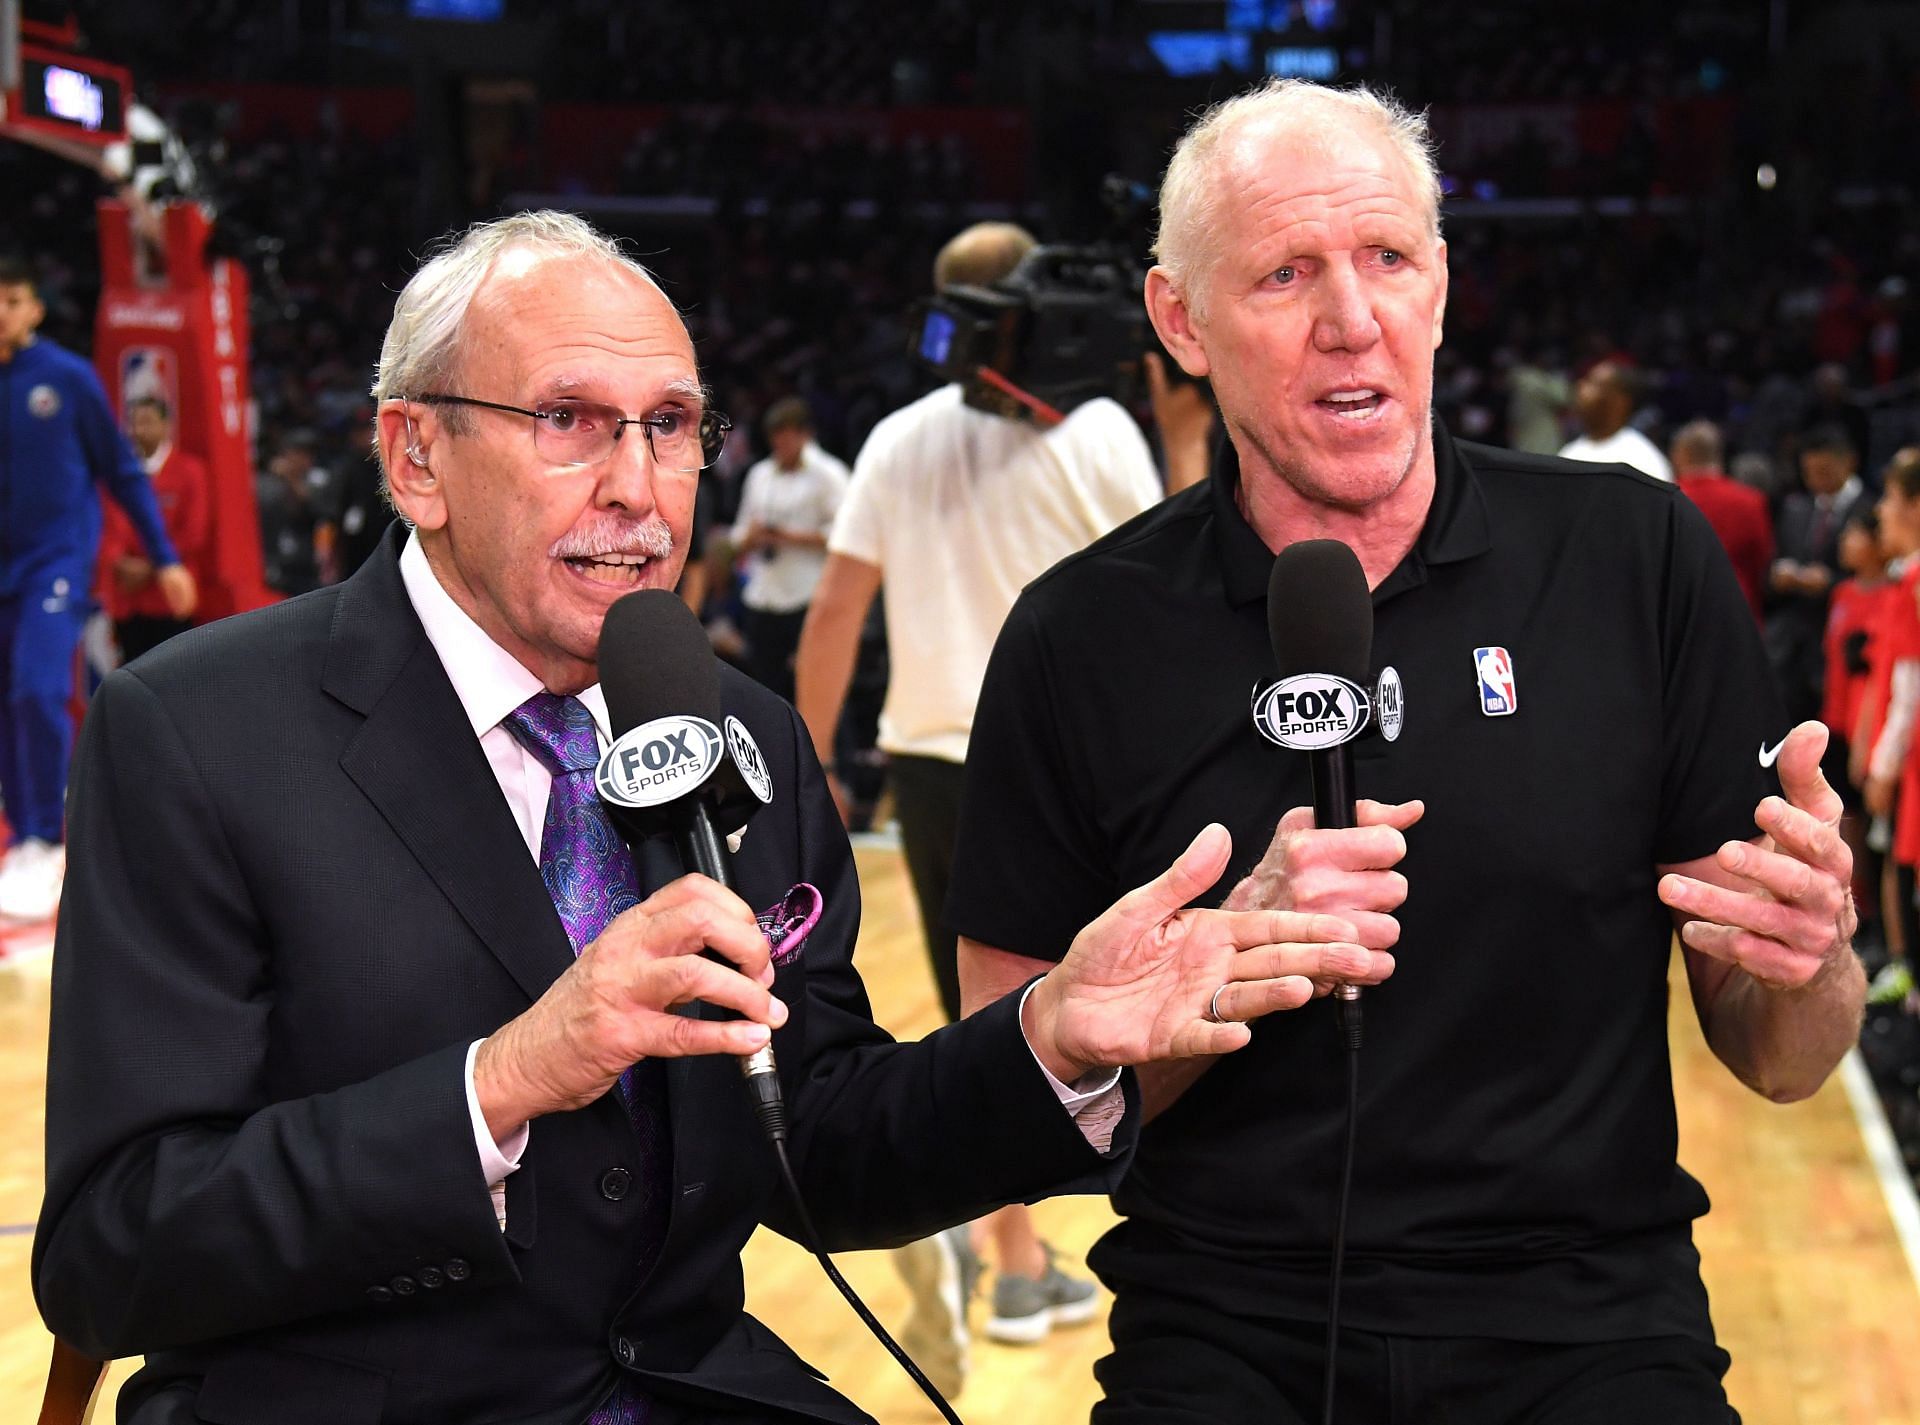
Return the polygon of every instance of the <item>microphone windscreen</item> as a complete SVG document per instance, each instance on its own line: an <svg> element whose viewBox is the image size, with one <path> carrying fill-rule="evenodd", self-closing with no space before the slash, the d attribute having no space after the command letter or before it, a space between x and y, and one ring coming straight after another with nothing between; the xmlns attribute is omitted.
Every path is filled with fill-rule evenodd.
<svg viewBox="0 0 1920 1425"><path fill-rule="evenodd" d="M1271 644L1281 677L1307 673L1332 674L1364 686L1369 669L1373 631L1373 606L1367 579L1358 558L1348 546L1338 540L1318 539L1291 543L1276 556L1269 580L1267 612Z"/></svg>
<svg viewBox="0 0 1920 1425"><path fill-rule="evenodd" d="M722 722L718 667L708 636L694 614L676 594L662 589L645 589L623 596L607 610L598 645L598 667L612 734L616 739L636 726L670 715L696 715L717 726Z"/></svg>

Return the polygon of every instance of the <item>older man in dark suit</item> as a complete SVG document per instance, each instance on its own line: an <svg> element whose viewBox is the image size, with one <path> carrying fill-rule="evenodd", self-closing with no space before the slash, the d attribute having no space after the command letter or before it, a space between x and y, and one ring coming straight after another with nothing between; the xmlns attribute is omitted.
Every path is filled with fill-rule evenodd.
<svg viewBox="0 0 1920 1425"><path fill-rule="evenodd" d="M72 875L56 953L48 1117L48 1191L33 1262L40 1307L56 1332L97 1355L145 1353L146 1367L122 1392L121 1419L155 1422L769 1422L866 1420L743 1310L739 1250L758 1220L791 1224L730 1055L778 1047L798 1178L831 1246L882 1245L1119 1168L1133 1131L1118 1064L1244 1045L1247 1019L1305 1000L1306 978L1381 978L1390 962L1337 941L1353 929L1330 917L1180 911L1226 865L1226 836L1213 827L1161 878L1088 927L1078 956L1010 1003L913 1045L893 1045L873 1023L851 959L859 908L850 855L802 725L785 703L729 672L722 703L758 740L775 790L735 858L739 895L681 869L661 844L618 842L593 792L591 770L608 735L596 651L606 608L633 588L673 588L683 561L695 486L725 426L706 406L685 327L647 275L577 219L534 213L474 230L422 269L400 296L378 375L380 453L404 527L346 584L182 636L104 685L88 721L74 793Z"/></svg>
<svg viewBox="0 0 1920 1425"><path fill-rule="evenodd" d="M1802 438L1799 456L1803 488L1786 496L1777 524L1777 550L1769 575L1765 637L1767 651L1788 715L1801 720L1817 715L1824 673L1822 641L1831 589L1840 574L1837 550L1840 531L1865 491L1857 474L1858 452L1850 436L1838 425L1814 428Z"/></svg>

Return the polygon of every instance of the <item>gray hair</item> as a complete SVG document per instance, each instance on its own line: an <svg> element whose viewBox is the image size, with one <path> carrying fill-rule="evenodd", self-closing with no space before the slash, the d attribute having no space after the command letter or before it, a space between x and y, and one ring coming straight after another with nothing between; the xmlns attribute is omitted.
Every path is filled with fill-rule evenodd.
<svg viewBox="0 0 1920 1425"><path fill-rule="evenodd" d="M434 390L449 378L458 362L466 317L471 304L499 257L509 249L524 248L556 256L596 257L631 272L657 287L646 268L623 252L617 243L576 215L553 209L514 214L472 226L457 235L451 235L411 278L399 294L383 342L371 394L376 404ZM441 422L456 435L471 431L471 414L459 406L442 407ZM380 454L376 427L375 452Z"/></svg>
<svg viewBox="0 0 1920 1425"><path fill-rule="evenodd" d="M1363 85L1344 90L1299 79L1269 79L1264 84L1210 107L1178 142L1159 191L1160 219L1154 253L1190 310L1202 316L1207 278L1218 261L1217 236L1224 197L1218 171L1226 144L1244 127L1258 121L1286 122L1321 131L1357 123L1373 127L1408 164L1436 241L1440 235L1441 183L1425 113L1409 110L1390 95Z"/></svg>
<svg viewBox="0 0 1920 1425"><path fill-rule="evenodd" d="M1682 426L1672 437L1670 448L1676 470L1684 469L1719 468L1723 458L1723 440L1719 428L1710 420L1696 419Z"/></svg>

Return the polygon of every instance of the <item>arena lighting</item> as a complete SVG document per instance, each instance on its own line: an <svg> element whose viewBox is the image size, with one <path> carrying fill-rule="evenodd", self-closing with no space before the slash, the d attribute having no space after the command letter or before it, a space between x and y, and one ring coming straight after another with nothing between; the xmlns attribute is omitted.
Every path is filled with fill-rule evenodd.
<svg viewBox="0 0 1920 1425"><path fill-rule="evenodd" d="M1223 31L1155 31L1147 35L1148 46L1167 74L1174 77L1188 77L1214 74L1224 69L1243 74L1251 72L1254 58L1250 35Z"/></svg>
<svg viewBox="0 0 1920 1425"><path fill-rule="evenodd" d="M478 23L498 22L504 15L504 0L408 0L407 11L410 18Z"/></svg>
<svg viewBox="0 0 1920 1425"><path fill-rule="evenodd" d="M1272 76L1287 78L1299 78L1327 82L1337 79L1340 70L1339 52L1330 46L1283 46L1269 49L1265 56L1266 73Z"/></svg>

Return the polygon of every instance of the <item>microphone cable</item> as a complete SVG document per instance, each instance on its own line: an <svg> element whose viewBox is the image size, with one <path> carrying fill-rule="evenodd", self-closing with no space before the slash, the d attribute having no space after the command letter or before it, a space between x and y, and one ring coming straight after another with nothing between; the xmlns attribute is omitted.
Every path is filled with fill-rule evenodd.
<svg viewBox="0 0 1920 1425"><path fill-rule="evenodd" d="M804 1243L831 1281L873 1335L893 1357L949 1425L965 1425L939 1390L888 1332L840 1272L822 1245L821 1237L807 1207L787 1152L787 1127L784 1105L779 1098L756 1095L755 1110L774 1152L787 1195L805 1239ZM963 1300L959 1306L963 1313L967 1304Z"/></svg>
<svg viewBox="0 0 1920 1425"><path fill-rule="evenodd" d="M1371 586L1356 553L1341 541L1309 539L1291 543L1276 554L1268 582L1267 613L1269 639L1282 680L1256 696L1255 724L1262 734L1282 746L1308 752L1315 826L1325 829L1356 826L1351 742L1366 730L1374 716L1365 686L1372 651L1374 615ZM1361 988L1343 983L1334 990L1337 1026L1347 1054L1347 1115L1331 1243L1322 1423L1333 1425L1338 1372L1339 1310L1358 1125L1360 1052L1362 1043ZM1322 710L1304 741L1283 710L1275 719L1279 694L1296 689L1303 700L1316 693ZM1349 695L1356 712L1325 725L1327 708L1338 710Z"/></svg>
<svg viewBox="0 0 1920 1425"><path fill-rule="evenodd" d="M667 589L644 589L628 594L611 604L601 627L597 659L615 743L608 756L631 734L671 720L675 736L692 742L691 732L702 728L721 769L716 773L710 761L701 776L732 780L750 816L755 796L762 805L770 799L769 782L749 733L723 716L716 658L705 631L684 603ZM964 1425L940 1392L886 1330L833 1264L806 1204L788 1156L788 1119L770 1043L739 1061L754 1113L772 1149L806 1246L876 1339L887 1349L949 1425ZM700 780L681 791L638 801L624 800L595 778L619 831L631 843L665 831L683 867L733 890L727 845L699 794ZM760 772L758 789L737 767L732 746L722 755L722 723L728 726L727 741L742 738ZM720 1018L738 1019L736 1011L716 1010ZM713 794L722 800L730 789L720 784ZM704 953L724 964L725 959L709 948Z"/></svg>
<svg viewBox="0 0 1920 1425"><path fill-rule="evenodd" d="M1347 1092L1347 1112L1331 1254L1327 1338L1323 1398L1322 1425L1333 1425L1336 1393L1339 1332L1339 1310L1345 1246L1358 1125L1360 1052L1362 1043L1362 1014L1360 994L1353 987L1342 985L1335 989L1336 1019L1345 1049Z"/></svg>
<svg viewBox="0 0 1920 1425"><path fill-rule="evenodd" d="M816 1259L831 1282L852 1307L855 1313L937 1410L947 1425L964 1425L944 1396L887 1330L842 1275L823 1246L823 1240L811 1216L789 1158L787 1113L770 1046L741 1059L743 1082L759 1125L774 1153L785 1190L804 1238L802 1244ZM733 1010L718 1010L723 1017L739 1018ZM721 862L722 883L731 883ZM958 1308L964 1317L967 1303L962 1299Z"/></svg>

